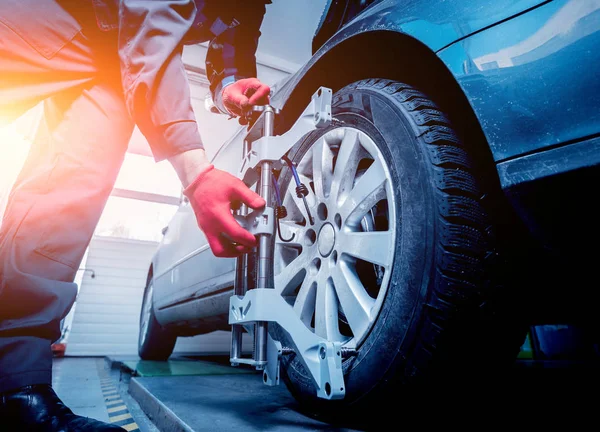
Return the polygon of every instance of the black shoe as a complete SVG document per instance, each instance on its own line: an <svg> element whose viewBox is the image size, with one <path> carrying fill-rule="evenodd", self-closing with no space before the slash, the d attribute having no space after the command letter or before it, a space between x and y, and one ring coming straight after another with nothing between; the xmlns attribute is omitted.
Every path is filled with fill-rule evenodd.
<svg viewBox="0 0 600 432"><path fill-rule="evenodd" d="M76 432L87 431L114 432L122 432L126 429L89 418L76 415L62 403L50 385L33 385L23 387L14 391L0 394L0 430L8 430L18 432Z"/></svg>

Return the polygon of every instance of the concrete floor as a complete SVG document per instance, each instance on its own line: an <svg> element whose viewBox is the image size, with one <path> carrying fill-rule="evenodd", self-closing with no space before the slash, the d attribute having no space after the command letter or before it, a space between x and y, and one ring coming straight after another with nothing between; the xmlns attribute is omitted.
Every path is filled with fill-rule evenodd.
<svg viewBox="0 0 600 432"><path fill-rule="evenodd" d="M363 429L341 428L316 420L302 413L298 404L284 386L268 387L263 384L261 374L245 374L243 375L216 375L164 377L139 377L132 378L129 388L133 396L156 423L160 430L177 430L188 427L195 431L219 431L223 432L258 431L298 432L303 431L330 431L351 432Z"/></svg>
<svg viewBox="0 0 600 432"><path fill-rule="evenodd" d="M166 362L141 361L135 358L113 357L106 358L114 370L120 370L121 382L128 382L128 392L160 431L217 431L221 432L260 431L296 432L303 431L325 431L356 432L364 429L334 426L305 415L283 383L278 386L270 387L263 384L262 373L248 367L231 368L228 356L188 356L180 355L172 357Z"/></svg>
<svg viewBox="0 0 600 432"><path fill-rule="evenodd" d="M53 362L53 388L61 400L76 414L119 425L129 431L152 432L158 432L157 428L145 415L137 403L128 393L126 384L121 383L119 374L110 367L103 358L65 357L67 358L55 358Z"/></svg>
<svg viewBox="0 0 600 432"><path fill-rule="evenodd" d="M108 422L108 414L101 386L101 379L97 367L98 360L93 358L56 358L53 363L53 387L55 391L65 404L73 410L76 414L97 419L103 421Z"/></svg>
<svg viewBox="0 0 600 432"><path fill-rule="evenodd" d="M116 358L57 358L54 362L53 385L58 395L75 413L120 425L131 431L153 432L196 431L234 432L259 431L293 432L306 431L331 431L350 432L366 430L389 430L377 426L377 419L404 416L415 418L416 414L397 401L391 401L394 413L383 407L380 413L364 413L374 420L372 429L350 425L330 425L303 414L298 404L284 385L269 387L262 384L261 374L251 369L230 368L226 357L175 357L166 362L140 362L136 356ZM513 376L502 391L488 398L471 395L471 401L479 398L478 414L487 409L488 418L507 420L535 416L538 423L551 414L554 418L569 416L571 426L582 421L587 413L594 412L598 401L597 390L600 386L600 369L597 364L560 364L546 365L540 364L517 367ZM436 400L444 405L449 401L460 402L456 414L464 421L471 417L475 406L468 404L460 389L448 389L451 398L435 394L419 400L417 405L430 410ZM593 412L586 408L592 404Z"/></svg>
<svg viewBox="0 0 600 432"><path fill-rule="evenodd" d="M327 431L354 432L360 429L334 427L302 414L299 406L283 384L275 387L266 387L262 381L262 374L250 368L233 368L219 359L174 358L167 362L139 362L136 356L113 358L87 358L77 357L55 358L53 366L53 386L59 397L77 414L120 425L130 431L154 432L165 431L221 431L225 432L256 431Z"/></svg>

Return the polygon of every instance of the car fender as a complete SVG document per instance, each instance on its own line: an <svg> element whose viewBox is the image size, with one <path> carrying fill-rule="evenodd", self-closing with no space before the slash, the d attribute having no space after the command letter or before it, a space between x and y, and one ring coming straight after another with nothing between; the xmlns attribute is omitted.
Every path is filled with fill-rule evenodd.
<svg viewBox="0 0 600 432"><path fill-rule="evenodd" d="M400 33L420 42L434 53L468 36L547 2L540 0L501 0L494 2L483 0L474 0L466 2L448 2L446 14L440 13L440 3L427 0L419 0L407 2L402 0L389 0L375 3L347 23L315 52L311 58L301 69L282 84L273 99L272 104L283 109L294 91L310 72L319 66L324 58L338 46L359 35L372 32L391 32Z"/></svg>

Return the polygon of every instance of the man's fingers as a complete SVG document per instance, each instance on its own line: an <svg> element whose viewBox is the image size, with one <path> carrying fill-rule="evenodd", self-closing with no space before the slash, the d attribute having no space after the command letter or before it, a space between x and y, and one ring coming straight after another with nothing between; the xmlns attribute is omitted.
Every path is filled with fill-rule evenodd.
<svg viewBox="0 0 600 432"><path fill-rule="evenodd" d="M240 92L229 92L224 96L223 103L225 107L234 113L239 115L244 107L249 106L249 101L247 97Z"/></svg>
<svg viewBox="0 0 600 432"><path fill-rule="evenodd" d="M252 252L253 248L254 247L250 247L238 244L233 244L231 240L222 235L218 236L212 236L208 238L212 253L217 257L227 258L236 257L242 254L246 254Z"/></svg>
<svg viewBox="0 0 600 432"><path fill-rule="evenodd" d="M253 86L253 94L250 95L249 100L249 105L266 105L269 101L270 89L268 86L258 82L258 86L256 87Z"/></svg>
<svg viewBox="0 0 600 432"><path fill-rule="evenodd" d="M232 197L231 195L232 201L240 201L254 209L259 209L265 206L266 204L265 200L259 195L250 189L240 180L238 183L238 186L231 191Z"/></svg>
<svg viewBox="0 0 600 432"><path fill-rule="evenodd" d="M241 245L238 245L234 246L235 251L239 254L246 254L251 252L253 248Z"/></svg>
<svg viewBox="0 0 600 432"><path fill-rule="evenodd" d="M236 257L243 254L251 253L253 248L241 245L233 245L226 239L219 240L215 240L211 246L211 250L216 257L223 258L231 258Z"/></svg>
<svg viewBox="0 0 600 432"><path fill-rule="evenodd" d="M230 242L223 238L215 236L210 236L208 239L211 250L213 254L217 257L235 257L239 255L237 251Z"/></svg>
<svg viewBox="0 0 600 432"><path fill-rule="evenodd" d="M231 241L247 247L252 247L256 246L257 241L254 235L249 232L245 229L234 219L232 215L228 215L228 217L224 217L222 221L223 231L223 235Z"/></svg>

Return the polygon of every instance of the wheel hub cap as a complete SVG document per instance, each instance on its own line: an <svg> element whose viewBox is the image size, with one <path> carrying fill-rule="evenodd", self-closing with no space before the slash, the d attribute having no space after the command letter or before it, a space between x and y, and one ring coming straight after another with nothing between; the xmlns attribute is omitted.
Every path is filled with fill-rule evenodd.
<svg viewBox="0 0 600 432"><path fill-rule="evenodd" d="M318 240L318 249L320 253L323 257L327 257L332 251L334 247L335 243L335 232L333 226L329 223L325 223L322 227L319 233Z"/></svg>

